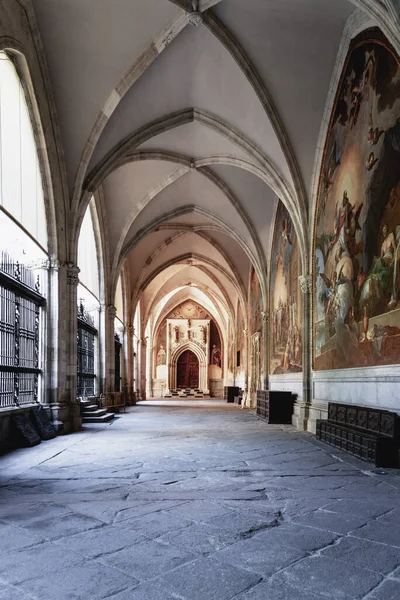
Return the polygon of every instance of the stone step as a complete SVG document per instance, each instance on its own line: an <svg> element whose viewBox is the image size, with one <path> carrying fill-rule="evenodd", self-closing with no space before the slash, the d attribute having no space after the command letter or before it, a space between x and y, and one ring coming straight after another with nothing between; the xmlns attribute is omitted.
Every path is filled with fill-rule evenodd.
<svg viewBox="0 0 400 600"><path fill-rule="evenodd" d="M97 416L95 417L105 416L103 415L107 414L107 409L103 408L99 409L97 406L95 410L86 411L85 409L82 413L82 416L84 417Z"/></svg>
<svg viewBox="0 0 400 600"><path fill-rule="evenodd" d="M82 423L105 423L110 421L115 417L114 413L106 413L100 416L93 416L93 413L89 413L88 415L82 417Z"/></svg>
<svg viewBox="0 0 400 600"><path fill-rule="evenodd" d="M83 411L84 413L89 412L91 412L95 411L99 409L98 405L93 404L89 404L87 405L83 405Z"/></svg>

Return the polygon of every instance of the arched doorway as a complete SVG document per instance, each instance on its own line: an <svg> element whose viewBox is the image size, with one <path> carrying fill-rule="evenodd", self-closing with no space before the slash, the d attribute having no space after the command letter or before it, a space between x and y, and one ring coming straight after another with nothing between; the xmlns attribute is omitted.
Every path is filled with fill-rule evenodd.
<svg viewBox="0 0 400 600"><path fill-rule="evenodd" d="M177 364L177 388L185 388L196 389L199 385L199 361L195 354L189 350L185 350L179 357Z"/></svg>

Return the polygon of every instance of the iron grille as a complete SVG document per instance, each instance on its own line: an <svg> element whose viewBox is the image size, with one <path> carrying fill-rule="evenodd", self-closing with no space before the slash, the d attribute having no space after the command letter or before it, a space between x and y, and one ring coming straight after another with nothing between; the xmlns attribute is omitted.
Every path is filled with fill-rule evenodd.
<svg viewBox="0 0 400 600"><path fill-rule="evenodd" d="M39 366L40 328L41 307L45 304L45 300L39 293L39 280L34 278L32 271L25 266L13 261L9 254L3 251L0 256L0 408L19 406L38 402L38 390L39 378L41 371Z"/></svg>
<svg viewBox="0 0 400 600"><path fill-rule="evenodd" d="M97 331L94 325L94 321L90 314L85 310L82 302L78 307L77 353L77 397L87 397L95 395L95 339L97 335Z"/></svg>

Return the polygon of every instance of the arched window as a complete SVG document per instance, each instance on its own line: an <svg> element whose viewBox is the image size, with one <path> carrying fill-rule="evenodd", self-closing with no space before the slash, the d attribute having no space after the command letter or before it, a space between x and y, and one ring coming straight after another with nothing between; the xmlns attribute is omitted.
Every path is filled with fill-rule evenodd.
<svg viewBox="0 0 400 600"><path fill-rule="evenodd" d="M80 282L78 288L78 330L77 341L78 349L77 372L77 396L83 398L94 395L98 391L96 381L98 369L98 339L100 302L99 301L100 292L99 251L95 236L93 216L95 209L94 200L92 199L85 213L80 232L78 246L78 265L80 269L79 278Z"/></svg>
<svg viewBox="0 0 400 600"><path fill-rule="evenodd" d="M11 59L5 52L0 52L0 269L0 407L21 406L40 401L42 397L41 380L44 323L43 319L47 284L46 279L46 269L48 248L46 215L41 174L33 127L23 86Z"/></svg>

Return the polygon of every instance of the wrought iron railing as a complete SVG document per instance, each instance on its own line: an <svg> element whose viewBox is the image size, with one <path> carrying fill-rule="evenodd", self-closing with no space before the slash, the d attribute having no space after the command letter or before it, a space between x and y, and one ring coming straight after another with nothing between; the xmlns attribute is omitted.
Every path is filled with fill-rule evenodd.
<svg viewBox="0 0 400 600"><path fill-rule="evenodd" d="M19 406L38 402L39 377L41 372L39 367L40 327L41 307L45 305L45 300L40 293L39 278L29 268L14 261L6 251L1 251L0 256L0 408Z"/></svg>

